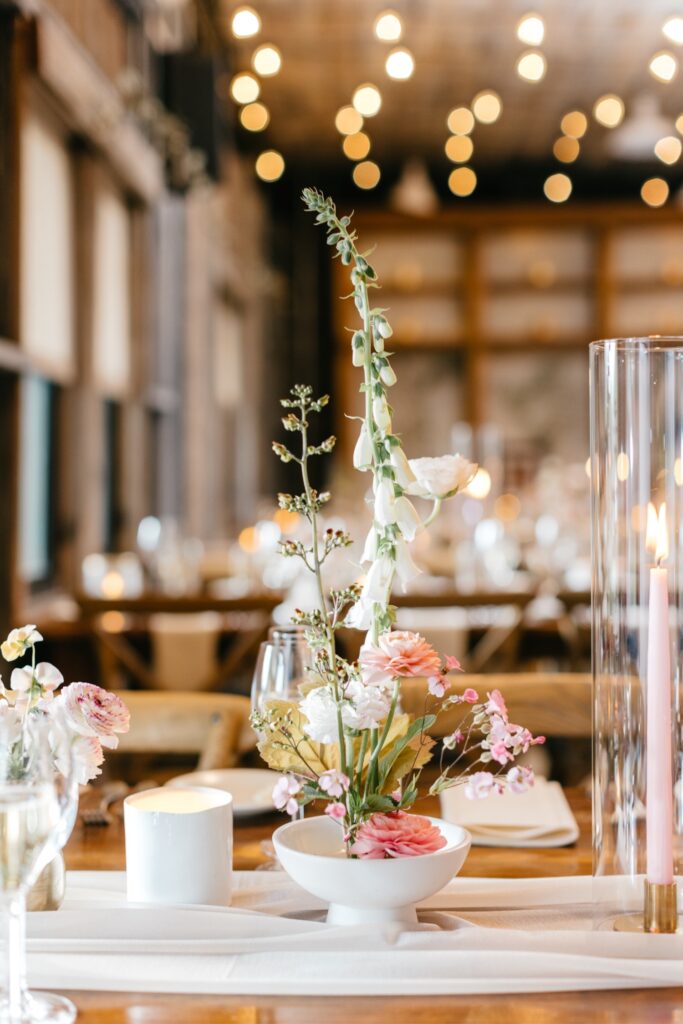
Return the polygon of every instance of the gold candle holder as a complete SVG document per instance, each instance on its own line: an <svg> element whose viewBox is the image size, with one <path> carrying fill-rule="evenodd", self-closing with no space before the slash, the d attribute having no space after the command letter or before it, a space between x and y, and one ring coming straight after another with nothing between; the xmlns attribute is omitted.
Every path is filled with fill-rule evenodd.
<svg viewBox="0 0 683 1024"><path fill-rule="evenodd" d="M643 914L631 914L618 917L614 923L614 931L642 932L660 934L673 934L682 930L679 926L677 899L677 885L675 881L669 884L659 884L650 882L645 878L644 883L644 907Z"/></svg>

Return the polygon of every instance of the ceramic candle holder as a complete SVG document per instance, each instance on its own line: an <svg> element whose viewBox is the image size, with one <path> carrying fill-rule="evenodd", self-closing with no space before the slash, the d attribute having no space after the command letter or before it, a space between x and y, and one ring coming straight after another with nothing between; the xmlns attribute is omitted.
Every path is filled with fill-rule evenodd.
<svg viewBox="0 0 683 1024"><path fill-rule="evenodd" d="M232 853L233 840L232 795L210 788L188 787L155 789L129 796L124 803L127 885L127 897L130 902L173 904L229 905L231 897Z"/></svg>

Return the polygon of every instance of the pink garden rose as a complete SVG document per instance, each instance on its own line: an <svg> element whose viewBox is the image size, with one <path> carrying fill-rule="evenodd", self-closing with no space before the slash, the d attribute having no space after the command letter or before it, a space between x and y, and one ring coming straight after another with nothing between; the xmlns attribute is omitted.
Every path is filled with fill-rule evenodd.
<svg viewBox="0 0 683 1024"><path fill-rule="evenodd" d="M116 695L93 684L77 682L62 688L60 696L60 709L68 726L79 735L98 739L103 747L114 749L118 746L117 733L125 733L129 730L130 714L124 702Z"/></svg>
<svg viewBox="0 0 683 1024"><path fill-rule="evenodd" d="M407 813L399 810L391 813L375 813L357 829L350 851L353 856L364 859L382 859L422 855L436 852L447 845L447 841L438 828L429 819L422 816Z"/></svg>
<svg viewBox="0 0 683 1024"><path fill-rule="evenodd" d="M441 659L433 647L418 633L397 630L383 633L378 640L378 645L364 644L360 653L360 664L363 680L366 684L387 682L398 677L435 677L441 674Z"/></svg>

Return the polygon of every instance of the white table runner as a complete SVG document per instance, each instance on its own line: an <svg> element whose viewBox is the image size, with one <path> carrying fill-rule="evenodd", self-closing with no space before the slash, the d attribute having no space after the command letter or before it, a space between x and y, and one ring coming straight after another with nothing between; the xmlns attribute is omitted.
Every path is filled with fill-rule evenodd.
<svg viewBox="0 0 683 1024"><path fill-rule="evenodd" d="M236 872L232 908L164 908L126 905L123 873L69 873L66 903L60 912L29 914L29 982L42 988L225 994L338 995L510 993L683 985L683 936L643 936L594 930L591 878L565 878L514 880L457 879L423 906L419 930L405 932L384 928L337 928L320 921L321 904L298 888L282 872Z"/></svg>

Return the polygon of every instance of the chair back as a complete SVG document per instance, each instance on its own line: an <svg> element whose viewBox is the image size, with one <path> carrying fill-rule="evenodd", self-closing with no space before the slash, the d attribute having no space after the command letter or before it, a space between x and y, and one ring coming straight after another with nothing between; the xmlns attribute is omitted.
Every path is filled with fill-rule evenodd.
<svg viewBox="0 0 683 1024"><path fill-rule="evenodd" d="M149 626L152 649L152 671L156 684L160 689L176 691L203 690L216 671L218 664L218 646L223 618L217 613L208 611L188 614L158 613L149 616Z"/></svg>

